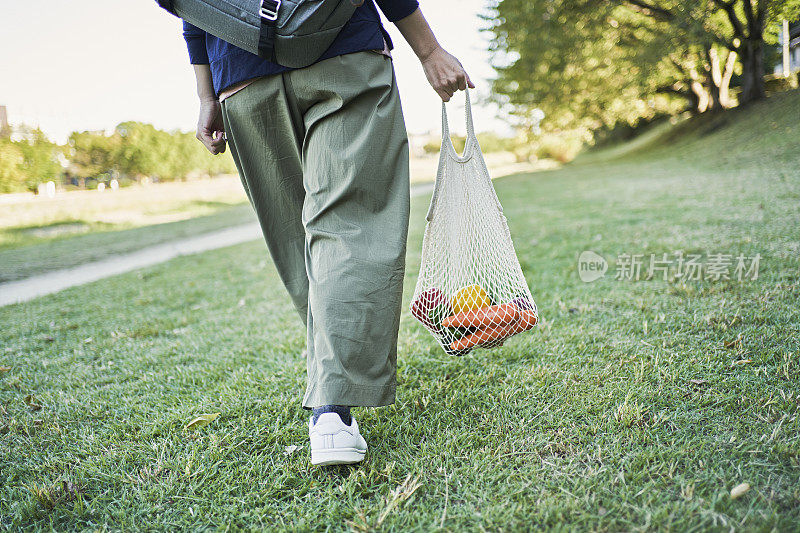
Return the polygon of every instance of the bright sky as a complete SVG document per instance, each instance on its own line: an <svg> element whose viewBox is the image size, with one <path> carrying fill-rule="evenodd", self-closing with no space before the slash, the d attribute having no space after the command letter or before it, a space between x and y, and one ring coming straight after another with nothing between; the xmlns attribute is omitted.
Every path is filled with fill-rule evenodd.
<svg viewBox="0 0 800 533"><path fill-rule="evenodd" d="M39 126L53 139L63 142L70 130L111 129L126 119L150 122L161 128L193 130L196 122L197 105L193 75L180 29L180 21L158 8L154 0L116 0L22 1L0 0L0 31L4 45L0 54L0 105L7 105L11 124L23 122ZM493 71L488 64L487 35L479 30L485 23L476 16L484 9L487 0L421 0L422 9L442 45L461 60L477 87L479 96L488 94ZM408 130L416 133L440 129L440 101L427 82L418 61L395 27L389 23L388 29L395 43L394 59ZM504 125L495 119L496 107L477 105L474 110L477 130L507 131ZM451 109L451 130L464 132L462 96Z"/></svg>

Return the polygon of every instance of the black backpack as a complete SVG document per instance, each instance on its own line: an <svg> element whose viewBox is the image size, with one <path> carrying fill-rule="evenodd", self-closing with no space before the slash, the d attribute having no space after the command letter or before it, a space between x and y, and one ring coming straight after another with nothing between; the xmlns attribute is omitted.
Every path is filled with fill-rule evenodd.
<svg viewBox="0 0 800 533"><path fill-rule="evenodd" d="M159 5L171 13L213 35L238 47L256 54L265 59L287 67L302 68L315 62L328 49L361 2L354 4L355 0L156 0Z"/></svg>

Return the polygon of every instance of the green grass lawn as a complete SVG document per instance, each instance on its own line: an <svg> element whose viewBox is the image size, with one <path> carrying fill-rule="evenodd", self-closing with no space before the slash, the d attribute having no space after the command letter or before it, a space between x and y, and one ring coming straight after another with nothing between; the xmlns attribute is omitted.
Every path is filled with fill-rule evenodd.
<svg viewBox="0 0 800 533"><path fill-rule="evenodd" d="M237 177L224 176L213 179L155 184L147 187L137 186L101 193L95 190L62 192L52 199L31 196L27 198L17 196L13 202L0 195L0 283L17 280L58 269L69 268L117 254L135 251L141 248L253 221L255 218Z"/></svg>
<svg viewBox="0 0 800 533"><path fill-rule="evenodd" d="M8 250L37 244L50 243L88 234L117 231L146 226L169 223L214 214L231 206L245 204L247 200L238 178L234 176L221 176L214 179L193 180L185 182L171 182L152 184L148 186L132 186L113 191L81 190L61 191L53 198L31 195L0 195L0 250Z"/></svg>
<svg viewBox="0 0 800 533"><path fill-rule="evenodd" d="M99 193L95 190L60 193L53 199L29 196L10 201L0 194L0 283L18 280L59 269L70 268L118 254L132 252L142 248L254 221L255 217L238 178L234 176L224 176L209 180L161 183L145 187L137 186ZM498 176L538 167L552 166L553 162L513 163L513 155L506 153L487 154L487 162ZM412 183L431 181L435 175L438 158L432 156L412 159Z"/></svg>
<svg viewBox="0 0 800 533"><path fill-rule="evenodd" d="M104 231L97 228L85 234L54 238L41 242L0 250L0 283L17 280L56 270L75 267L88 262L104 259L114 255L132 252L146 247L193 236L242 224L255 223L256 219L250 204L232 205L220 204L211 215L195 216L189 219L124 229L114 228Z"/></svg>
<svg viewBox="0 0 800 533"><path fill-rule="evenodd" d="M794 91L747 109L687 122L619 159L591 155L561 170L511 176L495 182L520 258L543 318L539 328L492 351L476 351L463 358L448 358L406 311L400 327L398 403L382 410L355 410L371 449L364 463L357 467L311 468L308 458L306 416L299 404L304 382L304 332L260 241L189 257L0 310L0 365L10 368L0 379L0 528L170 530L180 528L454 530L559 528L627 531L635 529L788 531L800 528L800 155L800 94ZM762 256L758 280L705 281L614 280L618 255L676 252ZM405 305L416 281L426 200L413 202ZM590 284L579 280L576 263L582 250L592 250L613 261L605 277ZM219 413L219 418L196 432L182 429L199 413ZM744 482L751 490L733 500L729 491Z"/></svg>

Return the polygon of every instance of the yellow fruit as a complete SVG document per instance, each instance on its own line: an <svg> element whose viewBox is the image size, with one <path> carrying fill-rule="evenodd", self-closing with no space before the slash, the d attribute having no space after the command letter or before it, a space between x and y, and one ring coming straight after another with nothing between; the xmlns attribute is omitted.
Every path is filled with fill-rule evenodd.
<svg viewBox="0 0 800 533"><path fill-rule="evenodd" d="M492 304L485 290L477 284L473 284L462 288L457 291L452 301L453 314L457 314L466 311L476 310L493 305Z"/></svg>

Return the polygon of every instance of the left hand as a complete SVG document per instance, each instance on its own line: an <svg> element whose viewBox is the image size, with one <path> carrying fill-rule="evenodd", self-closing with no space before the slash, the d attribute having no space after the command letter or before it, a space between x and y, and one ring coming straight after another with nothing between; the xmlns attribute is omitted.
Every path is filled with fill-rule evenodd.
<svg viewBox="0 0 800 533"><path fill-rule="evenodd" d="M428 81L444 102L448 102L456 91L475 87L462 65L457 59L439 46L422 61L422 66Z"/></svg>
<svg viewBox="0 0 800 533"><path fill-rule="evenodd" d="M225 152L226 148L226 140L220 104L216 97L201 100L201 104L200 109L196 134L196 138L201 141L211 154L217 155Z"/></svg>

